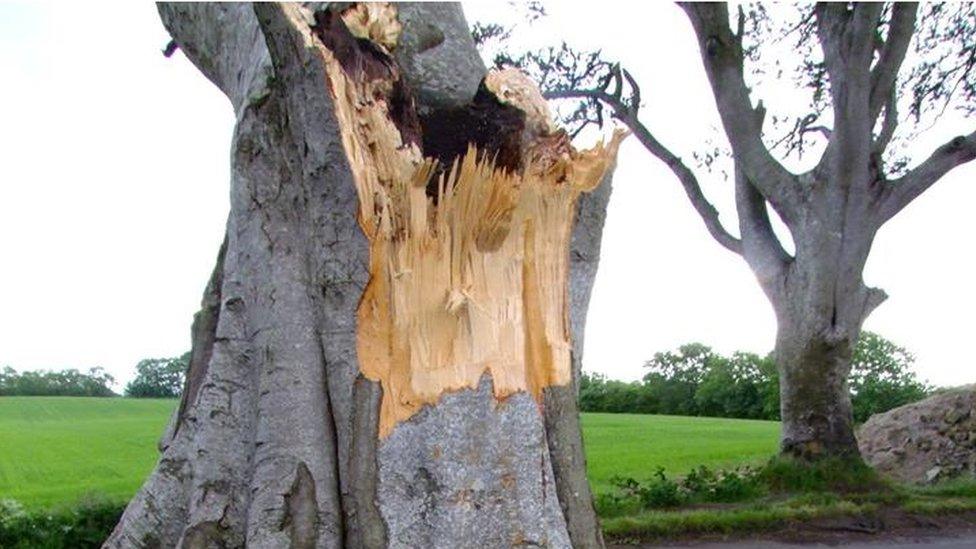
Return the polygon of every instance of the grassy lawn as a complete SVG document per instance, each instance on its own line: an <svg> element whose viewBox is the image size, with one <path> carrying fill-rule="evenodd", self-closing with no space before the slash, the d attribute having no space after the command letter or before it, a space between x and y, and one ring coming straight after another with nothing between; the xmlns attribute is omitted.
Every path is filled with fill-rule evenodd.
<svg viewBox="0 0 976 549"><path fill-rule="evenodd" d="M89 493L95 493L122 500L132 497L157 460L156 442L176 404L177 400L55 397L1 397L0 402L0 498L14 498L29 508L48 507L61 503L70 503Z"/></svg>
<svg viewBox="0 0 976 549"><path fill-rule="evenodd" d="M824 463L816 470L798 469L784 461L773 462L730 485L715 477L696 493L681 478L701 464L715 470L746 464L763 466L776 449L779 425L774 422L646 415L583 414L583 427L591 479L599 496L604 531L610 540L626 541L647 540L714 533L753 532L841 516L853 520L896 521L902 515L941 517L949 513L976 512L976 481L970 479L926 489L881 483L868 468ZM66 509L89 494L107 497L90 529L96 538L114 523L124 501L136 491L157 460L156 441L178 401L111 398L0 397L0 498L16 498L29 510ZM615 490L610 481L613 476L631 477L641 482L630 492ZM712 486L724 489L748 488L730 499L716 499ZM687 494L677 503L661 502L669 490ZM657 467L664 467L668 479L651 479ZM90 513L75 517L69 509L67 520L88 520Z"/></svg>
<svg viewBox="0 0 976 549"><path fill-rule="evenodd" d="M156 442L177 402L173 400L51 397L2 397L0 401L0 498L11 497L31 508L49 507L59 503L70 503L89 493L98 493L121 500L132 496L157 459ZM618 475L642 480L651 476L656 467L663 466L669 474L682 475L695 466L703 464L715 468L747 463L761 463L775 452L779 424L772 422L665 416L611 414L584 414L583 423L590 475L597 491L610 491L609 479Z"/></svg>
<svg viewBox="0 0 976 549"><path fill-rule="evenodd" d="M590 413L584 414L582 419L589 477L596 492L610 490L609 480L616 475L643 480L652 476L657 467L663 467L669 476L683 475L696 466L704 465L710 468L727 468L745 464L758 465L768 460L778 450L779 422L674 416Z"/></svg>

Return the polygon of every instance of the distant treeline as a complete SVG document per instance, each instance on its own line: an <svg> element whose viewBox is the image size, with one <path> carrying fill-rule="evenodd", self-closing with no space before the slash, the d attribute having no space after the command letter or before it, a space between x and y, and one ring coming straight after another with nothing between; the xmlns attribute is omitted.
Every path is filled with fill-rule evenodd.
<svg viewBox="0 0 976 549"><path fill-rule="evenodd" d="M0 370L0 396L70 396L103 397L117 396L110 388L115 379L100 367L90 368L86 374L76 369L70 369L58 371L31 371L20 373L8 366Z"/></svg>
<svg viewBox="0 0 976 549"><path fill-rule="evenodd" d="M778 374L771 356L760 356L754 353L738 352L726 357L699 343L682 345L675 351L658 353L644 365L649 370L641 381L629 382L607 379L604 375L583 373L580 385L580 407L583 412L638 413L779 420L779 389ZM931 390L918 379L912 368L914 356L903 348L874 333L864 331L855 348L850 383L855 421L862 422L872 415L924 398Z"/></svg>
<svg viewBox="0 0 976 549"><path fill-rule="evenodd" d="M0 370L0 396L71 396L104 397L119 396L110 389L115 382L114 377L107 373L100 367L90 368L86 374L74 369L55 371L30 371L19 373L8 366ZM180 396L189 362L190 353L188 352L178 357L142 359L136 366L136 377L125 386L124 396L138 398L174 398Z"/></svg>

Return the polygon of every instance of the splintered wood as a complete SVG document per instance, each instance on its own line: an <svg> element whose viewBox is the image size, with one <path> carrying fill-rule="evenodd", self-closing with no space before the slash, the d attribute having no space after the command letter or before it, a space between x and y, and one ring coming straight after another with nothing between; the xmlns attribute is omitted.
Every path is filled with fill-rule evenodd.
<svg viewBox="0 0 976 549"><path fill-rule="evenodd" d="M494 168L491 159L471 148L448 169L441 170L413 143L404 144L401 133L391 119L387 96L392 82L345 70L333 51L313 40L325 63L344 146L352 168L360 202L360 224L370 243L370 280L358 307L358 359L363 375L382 384L381 437L428 404L434 404L445 392L475 387L484 372L491 374L498 399L525 390L539 398L544 387L571 382L570 333L568 318L568 250L577 197L598 185L614 158L623 133L615 133L609 144L577 153L553 124L539 90L517 71L507 70L491 74L485 82L500 100L528 112L522 169L515 173ZM380 39L385 50L396 46L390 40L399 30L391 6L360 6L341 15L356 35ZM436 178L436 197L427 196L431 178ZM384 31L384 25L394 25L396 30Z"/></svg>

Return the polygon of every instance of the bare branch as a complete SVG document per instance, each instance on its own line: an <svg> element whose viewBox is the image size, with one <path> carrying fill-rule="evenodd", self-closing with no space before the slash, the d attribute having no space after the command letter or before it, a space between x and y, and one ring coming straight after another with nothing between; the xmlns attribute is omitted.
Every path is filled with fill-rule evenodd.
<svg viewBox="0 0 976 549"><path fill-rule="evenodd" d="M762 287L767 293L779 291L779 282L784 275L792 258L787 253L773 230L766 206L766 201L761 194L749 181L743 171L738 166L735 170L735 181L736 203L742 244L743 256L756 274Z"/></svg>
<svg viewBox="0 0 976 549"><path fill-rule="evenodd" d="M762 125L758 121L751 103L743 72L743 54L741 38L734 35L729 26L728 6L724 4L687 3L682 5L692 23L698 38L701 54L726 134L730 141L735 159L755 186L783 217L788 225L796 223L798 205L801 197L793 175L773 157L762 141Z"/></svg>
<svg viewBox="0 0 976 549"><path fill-rule="evenodd" d="M631 88L631 99L629 107L634 115L636 116L641 105L641 94L640 87L627 69L622 69L622 74L627 81Z"/></svg>
<svg viewBox="0 0 976 549"><path fill-rule="evenodd" d="M766 200L737 163L735 169L735 196L742 246L742 255L755 273L763 289L773 299L778 298L782 287L781 282L785 276L792 258L784 249L781 242L774 232L768 213ZM765 108L760 104L753 114L757 123L763 125L766 113ZM802 121L805 125L816 118L808 116Z"/></svg>
<svg viewBox="0 0 976 549"><path fill-rule="evenodd" d="M573 89L564 89L562 90L552 90L543 92L543 97L548 100L557 99L596 99L609 104L617 101L610 93L603 90L597 89L587 89L583 90Z"/></svg>
<svg viewBox="0 0 976 549"><path fill-rule="evenodd" d="M929 158L900 178L890 182L883 196L880 210L881 222L885 222L899 212L952 169L958 166L976 159L976 130L966 136L958 136L936 149Z"/></svg>
<svg viewBox="0 0 976 549"><path fill-rule="evenodd" d="M540 89L552 91L581 90L598 90L618 99L626 105L632 105L636 90L631 79L619 65L603 59L600 51L577 51L564 42L557 48L551 47L513 57L508 55L496 57L496 66L516 66L539 83ZM575 98L581 100L569 112L557 111L561 121L571 135L575 135L590 125L602 126L602 102L587 96L574 96L570 94L564 97L553 97L559 99Z"/></svg>
<svg viewBox="0 0 976 549"><path fill-rule="evenodd" d="M817 4L814 10L816 30L818 38L823 50L825 64L832 82L842 78L845 57L842 50L846 44L843 39L849 20L849 15L846 4L840 3L821 2Z"/></svg>
<svg viewBox="0 0 976 549"><path fill-rule="evenodd" d="M893 83L891 88L888 100L885 106L885 113L880 133L875 142L873 149L876 154L880 154L884 152L891 140L898 125L897 96L897 91Z"/></svg>
<svg viewBox="0 0 976 549"><path fill-rule="evenodd" d="M878 60L871 74L872 84L870 100L870 111L871 120L875 120L889 97L889 92L895 85L898 72L903 62L914 31L918 5L914 3L904 3L898 2L893 5L892 14L887 37L880 51Z"/></svg>
<svg viewBox="0 0 976 549"><path fill-rule="evenodd" d="M171 57L175 52L178 48L178 45L175 40L170 40L162 51L163 56L167 58Z"/></svg>
<svg viewBox="0 0 976 549"><path fill-rule="evenodd" d="M739 4L737 8L737 27L735 35L739 39L740 43L745 33L745 21L746 19L744 10L742 4Z"/></svg>
<svg viewBox="0 0 976 549"><path fill-rule="evenodd" d="M873 119L868 116L871 85L871 62L875 48L876 30L883 5L856 3L852 9L845 3L818 3L815 9L817 31L830 81L830 92L833 110L832 138L819 165L828 168L833 184L840 188L863 187L871 182L869 170L871 157Z"/></svg>
<svg viewBox="0 0 976 549"><path fill-rule="evenodd" d="M727 249L738 254L742 253L741 241L730 234L721 223L718 212L703 194L699 183L693 172L671 151L656 139L653 135L636 117L636 113L619 99L603 90L593 89L591 90L565 90L545 92L543 96L549 99L564 99L569 98L598 100L611 108L615 117L626 125L648 151L665 163L678 178L692 204L704 222L709 232L717 242Z"/></svg>
<svg viewBox="0 0 976 549"><path fill-rule="evenodd" d="M667 165L679 180L689 200L705 224L708 231L717 242L727 249L737 254L742 254L742 242L727 231L720 221L718 210L705 198L698 181L691 170L675 155L655 138L643 125L638 122L627 125L645 148Z"/></svg>
<svg viewBox="0 0 976 549"><path fill-rule="evenodd" d="M865 63L864 69L869 69L875 47L875 37L884 5L882 2L858 2L853 4L853 10L851 36L849 37L851 54L859 58L855 62Z"/></svg>
<svg viewBox="0 0 976 549"><path fill-rule="evenodd" d="M829 141L832 136L832 130L822 125L811 125L816 121L818 117L815 113L811 113L802 119L799 124L799 133L801 136L806 133L815 132L820 133Z"/></svg>
<svg viewBox="0 0 976 549"><path fill-rule="evenodd" d="M615 63L611 68L612 82L614 87L612 92L610 92L611 96L619 100L623 90L623 80L621 74L621 68L619 63Z"/></svg>

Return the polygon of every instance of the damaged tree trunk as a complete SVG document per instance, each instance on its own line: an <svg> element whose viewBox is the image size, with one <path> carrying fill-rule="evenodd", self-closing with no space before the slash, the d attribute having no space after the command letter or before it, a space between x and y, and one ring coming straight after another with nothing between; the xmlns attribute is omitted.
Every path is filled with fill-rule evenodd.
<svg viewBox="0 0 976 549"><path fill-rule="evenodd" d="M595 547L602 545L586 480L575 400L573 330L581 331L596 262L609 182L600 186L614 159L620 133L607 145L579 152L553 123L536 87L515 70L484 73L457 5L353 5L340 12L269 4L162 4L160 13L178 46L230 99L237 115L232 158L231 207L226 240L193 329L194 345L186 389L156 469L129 505L106 547L505 547L519 545ZM580 194L599 188L593 198L578 206ZM572 229L577 207L583 228Z"/></svg>

